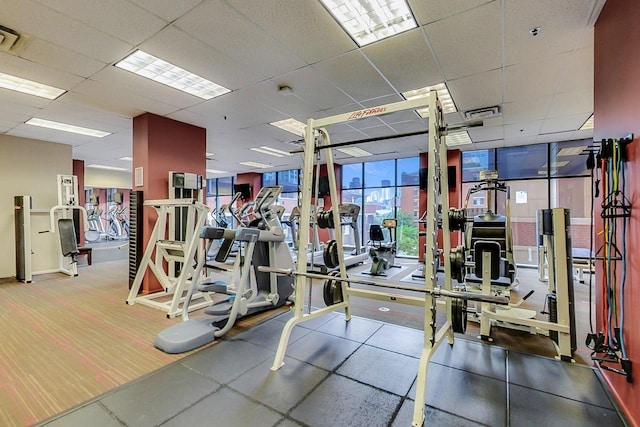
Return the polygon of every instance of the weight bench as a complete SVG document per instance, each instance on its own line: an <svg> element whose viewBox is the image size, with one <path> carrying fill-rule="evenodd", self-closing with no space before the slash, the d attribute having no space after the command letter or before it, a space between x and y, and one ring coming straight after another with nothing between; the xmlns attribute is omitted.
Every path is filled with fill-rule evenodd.
<svg viewBox="0 0 640 427"><path fill-rule="evenodd" d="M587 269L591 273L595 273L595 264L591 261L595 260L594 254L587 248L572 248L572 266L577 272L578 279L580 283L585 283L584 277L583 270Z"/></svg>
<svg viewBox="0 0 640 427"><path fill-rule="evenodd" d="M92 248L88 246L80 246L77 248L78 252L76 256L86 256L87 258L88 265L92 265Z"/></svg>

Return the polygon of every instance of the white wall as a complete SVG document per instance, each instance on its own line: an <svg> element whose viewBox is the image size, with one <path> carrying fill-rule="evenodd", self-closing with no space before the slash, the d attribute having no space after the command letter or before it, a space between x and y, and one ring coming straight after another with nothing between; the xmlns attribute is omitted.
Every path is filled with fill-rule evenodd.
<svg viewBox="0 0 640 427"><path fill-rule="evenodd" d="M111 188L132 189L132 176L131 172L114 171L95 168L85 167L84 184L85 188Z"/></svg>
<svg viewBox="0 0 640 427"><path fill-rule="evenodd" d="M0 259L0 277L15 277L14 195L31 195L34 209L48 209L57 204L57 188L56 184L57 174L72 174L72 146L5 135L0 135L0 176L2 180L0 187L0 245L3 255ZM49 230L49 214L35 214L32 219L33 271L57 269L60 249L58 235L48 233L39 235L38 231Z"/></svg>

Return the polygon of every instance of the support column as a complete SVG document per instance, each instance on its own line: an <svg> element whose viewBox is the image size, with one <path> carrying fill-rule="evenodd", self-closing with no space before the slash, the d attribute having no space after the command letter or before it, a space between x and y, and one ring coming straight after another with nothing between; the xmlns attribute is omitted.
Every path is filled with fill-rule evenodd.
<svg viewBox="0 0 640 427"><path fill-rule="evenodd" d="M206 129L150 113L145 113L133 119L133 153L132 188L136 191L143 191L144 200L168 198L168 171L188 172L206 176ZM143 228L143 237L142 248L146 246L157 217L154 208L145 208L142 220ZM158 291L162 289L158 282L147 271L142 287L142 293L146 294Z"/></svg>

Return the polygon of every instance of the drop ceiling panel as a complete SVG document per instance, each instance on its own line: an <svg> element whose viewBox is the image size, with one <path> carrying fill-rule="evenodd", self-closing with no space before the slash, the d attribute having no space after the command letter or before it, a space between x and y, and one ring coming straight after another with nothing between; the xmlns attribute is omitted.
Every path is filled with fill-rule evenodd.
<svg viewBox="0 0 640 427"><path fill-rule="evenodd" d="M140 45L140 48L145 51L182 68L206 78L231 90L253 84L266 78L265 72L258 67L249 67L233 59L174 26L169 26Z"/></svg>
<svg viewBox="0 0 640 427"><path fill-rule="evenodd" d="M396 123L402 122L415 121L422 121L419 115L413 110L407 110L384 115L380 117L384 123L392 125Z"/></svg>
<svg viewBox="0 0 640 427"><path fill-rule="evenodd" d="M325 78L316 70L310 65L273 79L277 84L286 85L293 89L295 96L313 105L316 105L318 109L327 109L343 105L352 102L351 98Z"/></svg>
<svg viewBox="0 0 640 427"><path fill-rule="evenodd" d="M412 120L414 121L401 122L395 123L390 126L399 134L427 130L427 124L421 120Z"/></svg>
<svg viewBox="0 0 640 427"><path fill-rule="evenodd" d="M300 0L230 0L229 3L240 13L256 24L265 32L285 46L309 64L315 63L356 49L357 45L341 27L319 1L309 1L305 3L305 7L300 7Z"/></svg>
<svg viewBox="0 0 640 427"><path fill-rule="evenodd" d="M513 124L509 124L504 126L504 138L516 138L523 137L536 136L540 128L542 121L529 121L521 123Z"/></svg>
<svg viewBox="0 0 640 427"><path fill-rule="evenodd" d="M555 93L557 87L564 73L569 54L562 54L533 62L514 65L505 68L505 102L520 101Z"/></svg>
<svg viewBox="0 0 640 427"><path fill-rule="evenodd" d="M360 101L388 95L395 93L394 89L388 84L380 74L359 51L355 51L314 65L313 67L322 75L344 91L356 101Z"/></svg>
<svg viewBox="0 0 640 427"><path fill-rule="evenodd" d="M258 103L277 111L289 117L298 116L307 117L321 107L312 104L297 96L293 93L285 95L278 91L278 84L271 80L266 80L256 85L239 90L244 97Z"/></svg>
<svg viewBox="0 0 640 427"><path fill-rule="evenodd" d="M561 92L576 91L593 92L592 88L594 80L594 69L593 48L585 48L574 51L569 57L564 78L561 83L558 90Z"/></svg>
<svg viewBox="0 0 640 427"><path fill-rule="evenodd" d="M485 107L489 107L501 104L503 100L502 79L502 68L490 71L481 73L470 76L448 81L447 86L454 101L459 111L463 111Z"/></svg>
<svg viewBox="0 0 640 427"><path fill-rule="evenodd" d="M88 80L75 87L73 92L87 104L97 108L101 108L130 117L134 117L145 112L151 112L160 115L166 115L178 110L177 106L164 103L160 101L135 94L125 88L108 86L93 80Z"/></svg>
<svg viewBox="0 0 640 427"><path fill-rule="evenodd" d="M541 134L561 132L578 130L590 115L590 112L585 114L580 114L568 116L552 118L544 120L540 129Z"/></svg>
<svg viewBox="0 0 640 427"><path fill-rule="evenodd" d="M35 96L13 91L8 89L0 88L0 102L6 106L14 105L21 110L34 108L39 109L43 108L51 102L50 100Z"/></svg>
<svg viewBox="0 0 640 427"><path fill-rule="evenodd" d="M251 99L246 97L241 91L226 94L189 108L190 111L209 117L213 116L218 118L222 118L226 117L227 126L241 129L250 127L283 119L282 114L269 108L255 102Z"/></svg>
<svg viewBox="0 0 640 427"><path fill-rule="evenodd" d="M0 57L0 65L2 72L42 83L61 89L67 90L72 88L84 80L85 78L62 71L51 69L47 67L13 55L2 54Z"/></svg>
<svg viewBox="0 0 640 427"><path fill-rule="evenodd" d="M426 42L422 29L418 28L363 47L363 52L394 87L399 93L428 86L442 82L444 78Z"/></svg>
<svg viewBox="0 0 640 427"><path fill-rule="evenodd" d="M105 63L57 45L48 42L34 37L26 46L19 56L24 59L71 74L84 77L88 77L105 67Z"/></svg>
<svg viewBox="0 0 640 427"><path fill-rule="evenodd" d="M127 0L37 0L42 4L89 26L119 39L135 45L141 42L157 32L168 23Z"/></svg>
<svg viewBox="0 0 640 427"><path fill-rule="evenodd" d="M494 127L489 127L473 128L468 130L469 135L473 142L475 143L479 142L495 140L499 139L503 139L504 135L503 126L496 126Z"/></svg>
<svg viewBox="0 0 640 427"><path fill-rule="evenodd" d="M589 91L574 91L556 94L547 114L547 118L557 117L570 115L578 113L585 113L588 117L593 111L593 94Z"/></svg>
<svg viewBox="0 0 640 427"><path fill-rule="evenodd" d="M525 121L526 120L541 120L545 118L553 97L551 94L543 97L536 97L526 100L514 102L510 102L503 104L503 111L502 113L505 124L511 124Z"/></svg>
<svg viewBox="0 0 640 427"><path fill-rule="evenodd" d="M547 57L551 55L572 51L581 38L583 29L588 17L590 9L590 2L582 0L541 0L533 2L505 2L505 60L507 65L523 62L529 62L534 59ZM534 38L529 31L535 27L540 27L540 32Z"/></svg>
<svg viewBox="0 0 640 427"><path fill-rule="evenodd" d="M201 98L186 93L125 70L113 66L109 66L92 76L91 80L102 84L107 87L117 88L119 92L125 92L136 94L172 105L177 106L172 111L190 107L205 101Z"/></svg>
<svg viewBox="0 0 640 427"><path fill-rule="evenodd" d="M301 58L281 44L227 4L220 1L209 1L198 6L179 19L174 23L181 29L247 66L260 69L269 76L275 76L301 67L306 64Z"/></svg>
<svg viewBox="0 0 640 427"><path fill-rule="evenodd" d="M132 121L130 117L117 114L105 110L82 104L77 97L72 93L68 93L45 108L45 111L50 114L55 114L62 116L76 117L80 119L87 120L108 126L110 132L121 131L131 131Z"/></svg>
<svg viewBox="0 0 640 427"><path fill-rule="evenodd" d="M489 2L493 0L449 0L445 1L431 0L408 0L409 5L420 25L424 25L436 21L455 15Z"/></svg>
<svg viewBox="0 0 640 427"><path fill-rule="evenodd" d="M190 10L198 4L202 2L202 0L182 0L178 1L172 0L129 0L146 10L160 17L166 21L171 22Z"/></svg>
<svg viewBox="0 0 640 427"><path fill-rule="evenodd" d="M496 47L501 46L502 28L500 2L494 1L451 17L430 24L424 27L446 79L453 79L499 68L502 64L502 50Z"/></svg>
<svg viewBox="0 0 640 427"><path fill-rule="evenodd" d="M546 143L562 141L572 139L573 131L568 131L564 132L559 132L551 133L540 135L536 138L536 143Z"/></svg>
<svg viewBox="0 0 640 427"><path fill-rule="evenodd" d="M61 46L107 63L120 58L132 49L133 45L120 40L35 2L31 0L3 2L3 25L46 40L51 43Z"/></svg>

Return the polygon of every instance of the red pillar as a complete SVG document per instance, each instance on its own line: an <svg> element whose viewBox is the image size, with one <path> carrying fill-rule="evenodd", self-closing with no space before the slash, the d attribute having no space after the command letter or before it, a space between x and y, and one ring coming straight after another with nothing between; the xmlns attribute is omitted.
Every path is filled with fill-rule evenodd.
<svg viewBox="0 0 640 427"><path fill-rule="evenodd" d="M168 198L168 171L188 172L206 176L206 129L184 123L150 113L146 113L133 118L133 161L132 188L137 191L143 191L144 200ZM154 209L145 207L142 221L143 225L143 247L145 249L157 217ZM147 273L142 286L142 293L149 293L161 290L160 284ZM136 182L140 169L137 168L142 168L142 182Z"/></svg>
<svg viewBox="0 0 640 427"><path fill-rule="evenodd" d="M85 198L84 181L84 161L80 160L73 159L73 175L77 176L78 190L78 205L84 207L86 202ZM79 231L79 242L78 246L84 246L85 242L84 233L84 221L81 214L80 218Z"/></svg>

